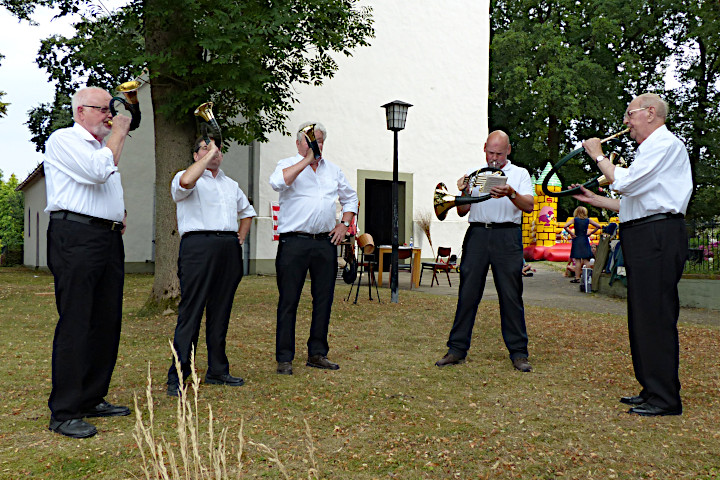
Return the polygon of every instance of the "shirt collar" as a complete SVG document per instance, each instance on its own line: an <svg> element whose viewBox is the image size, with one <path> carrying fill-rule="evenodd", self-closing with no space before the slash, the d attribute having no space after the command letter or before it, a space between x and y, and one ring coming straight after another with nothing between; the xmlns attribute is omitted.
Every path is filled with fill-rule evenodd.
<svg viewBox="0 0 720 480"><path fill-rule="evenodd" d="M296 163L303 159L304 157L298 153L296 155L297 162ZM318 165L324 164L325 162L324 156L323 158L322 158L318 161Z"/></svg>
<svg viewBox="0 0 720 480"><path fill-rule="evenodd" d="M105 145L105 139L100 143L86 128L79 124L80 123L75 122L72 127L84 140L97 142L104 147Z"/></svg>
<svg viewBox="0 0 720 480"><path fill-rule="evenodd" d="M213 177L212 173L209 169L205 169L203 172L202 176L208 176L211 178L218 179L225 176L224 172L219 167L218 172L218 173L216 177Z"/></svg>
<svg viewBox="0 0 720 480"><path fill-rule="evenodd" d="M654 138L665 134L668 130L665 124L663 124L652 132L650 135L647 136L643 142L639 144L637 150L640 151L645 148L643 147L646 143L650 143L648 141Z"/></svg>

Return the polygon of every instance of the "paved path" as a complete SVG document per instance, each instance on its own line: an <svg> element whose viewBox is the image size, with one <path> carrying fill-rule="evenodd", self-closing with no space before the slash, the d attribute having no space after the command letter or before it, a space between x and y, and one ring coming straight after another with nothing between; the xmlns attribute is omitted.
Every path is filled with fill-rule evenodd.
<svg viewBox="0 0 720 480"><path fill-rule="evenodd" d="M568 278L562 276L563 263L553 264L542 262L532 262L532 267L536 269L532 277L524 277L524 302L526 306L537 306L551 308L564 308L570 311L611 313L626 316L627 308L625 299L614 298L595 293L587 294L579 291L579 284L571 284ZM452 287L448 287L446 275L439 276L441 285L429 286L432 275L427 271L423 273L422 284L416 291L440 295L457 296L459 281L459 274L451 273ZM695 308L681 308L680 322L693 323L720 327L720 311ZM497 302L498 298L491 275L489 273L482 301L492 301ZM409 274L401 272L399 278L401 294L410 287ZM380 290L383 299L389 295L388 279ZM364 288L367 288L365 278L363 278ZM360 295L367 295L366 291L361 291Z"/></svg>

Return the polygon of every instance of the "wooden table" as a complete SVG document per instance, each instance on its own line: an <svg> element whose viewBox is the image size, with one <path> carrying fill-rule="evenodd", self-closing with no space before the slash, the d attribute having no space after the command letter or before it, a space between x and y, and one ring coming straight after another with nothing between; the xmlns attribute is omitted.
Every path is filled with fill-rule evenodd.
<svg viewBox="0 0 720 480"><path fill-rule="evenodd" d="M408 250L412 248L412 267L411 265L412 284L415 288L419 287L421 263L421 247L398 246L398 250ZM385 253L392 253L392 246L388 245L381 245L377 247L379 257L378 273L377 281L379 286L382 286L383 280L383 258Z"/></svg>

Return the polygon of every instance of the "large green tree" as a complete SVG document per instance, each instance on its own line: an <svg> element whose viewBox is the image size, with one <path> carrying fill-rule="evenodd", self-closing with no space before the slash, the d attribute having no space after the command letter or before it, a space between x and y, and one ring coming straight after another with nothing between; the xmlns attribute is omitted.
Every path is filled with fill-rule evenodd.
<svg viewBox="0 0 720 480"><path fill-rule="evenodd" d="M23 245L24 235L23 227L24 211L23 193L16 191L19 182L13 173L7 181L3 181L3 174L0 169L0 248L7 247L12 250L20 249Z"/></svg>
<svg viewBox="0 0 720 480"><path fill-rule="evenodd" d="M695 186L695 192L689 208L689 215L695 218L708 219L720 216L720 2L712 0L702 0L688 3L675 0L666 0L669 22L673 26L669 43L673 48L676 61L676 80L680 83L670 94L673 111L673 129L685 140L691 161Z"/></svg>
<svg viewBox="0 0 720 480"><path fill-rule="evenodd" d="M366 45L373 34L371 11L354 0L244 0L222 3L206 0L134 0L127 6L108 15L93 11L76 25L77 33L73 38L53 37L43 42L37 61L58 84L58 98L69 94L82 84L97 85L111 88L121 81L129 80L145 66L150 69L154 118L142 120L154 123L155 136L156 226L156 275L151 299L177 298L178 286L175 271L178 239L169 187L173 174L185 166L196 130L193 109L202 102L215 101L214 113L221 125L225 142L265 141L270 131L287 132L284 125L295 101L293 87L302 84L319 85L337 70L334 54L350 55L352 49ZM41 129L34 132L40 141L48 135L41 130L51 123L34 119Z"/></svg>
<svg viewBox="0 0 720 480"><path fill-rule="evenodd" d="M591 2L579 2L572 0L491 0L490 127L507 129L513 141L513 159L538 174L547 162L554 163L571 151L578 140L594 136L605 136L623 129L622 116L627 104L634 94L663 88L663 67L671 53L664 40L670 27L662 23L667 13L657 2L645 0L599 0ZM562 180L565 185L589 179L588 166L577 160L561 170ZM566 197L560 204L565 214L574 207L574 200Z"/></svg>

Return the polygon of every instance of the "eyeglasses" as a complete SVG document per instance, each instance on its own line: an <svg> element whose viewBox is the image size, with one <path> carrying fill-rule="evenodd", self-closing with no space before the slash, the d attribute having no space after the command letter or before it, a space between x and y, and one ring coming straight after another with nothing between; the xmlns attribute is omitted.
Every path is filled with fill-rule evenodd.
<svg viewBox="0 0 720 480"><path fill-rule="evenodd" d="M105 106L101 107L102 106L86 105L81 105L84 107L93 108L98 110L103 114L107 114L110 110L109 106Z"/></svg>
<svg viewBox="0 0 720 480"><path fill-rule="evenodd" d="M631 110L626 112L624 116L625 119L629 119L632 118L633 113L644 110L648 109L650 107L641 107L643 108L639 108Z"/></svg>

